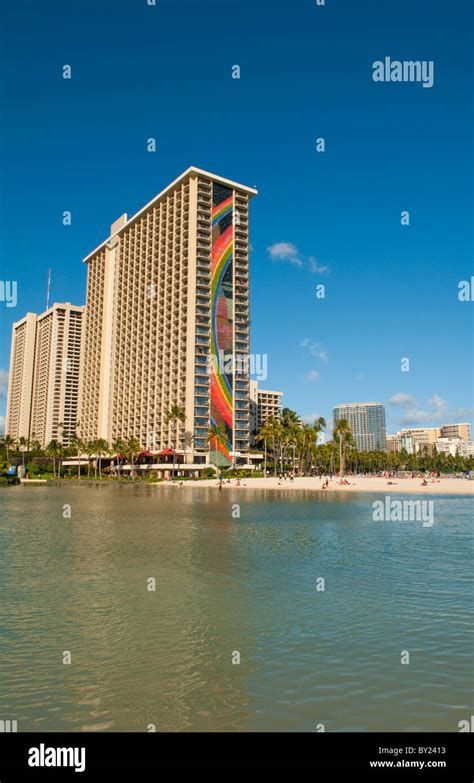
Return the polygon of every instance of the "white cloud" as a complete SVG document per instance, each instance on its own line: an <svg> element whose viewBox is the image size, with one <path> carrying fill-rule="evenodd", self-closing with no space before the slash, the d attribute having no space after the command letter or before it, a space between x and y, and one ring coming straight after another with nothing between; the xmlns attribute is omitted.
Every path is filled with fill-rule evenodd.
<svg viewBox="0 0 474 783"><path fill-rule="evenodd" d="M6 399L8 390L8 379L9 375L8 370L0 369L0 399Z"/></svg>
<svg viewBox="0 0 474 783"><path fill-rule="evenodd" d="M402 407L416 407L417 403L416 399L413 396L399 392L392 396L389 401L390 405Z"/></svg>
<svg viewBox="0 0 474 783"><path fill-rule="evenodd" d="M316 370L311 370L304 375L304 379L308 382L314 382L320 379L320 373Z"/></svg>
<svg viewBox="0 0 474 783"><path fill-rule="evenodd" d="M314 256L309 256L306 261L301 255L296 245L290 242L278 242L268 247L267 250L272 261L288 263L299 268L307 267L312 274L328 274L330 271L329 267L319 264Z"/></svg>
<svg viewBox="0 0 474 783"><path fill-rule="evenodd" d="M308 260L310 271L314 274L329 274L330 270L329 267L319 264L313 256L310 256Z"/></svg>
<svg viewBox="0 0 474 783"><path fill-rule="evenodd" d="M474 417L474 408L461 408L463 407L454 409L453 413L453 417L459 422L466 421Z"/></svg>
<svg viewBox="0 0 474 783"><path fill-rule="evenodd" d="M428 406L430 406L432 412L434 417L437 418L446 415L447 411L447 402L438 396L439 395L434 394L428 401Z"/></svg>
<svg viewBox="0 0 474 783"><path fill-rule="evenodd" d="M456 418L455 413L449 411L447 402L438 395L434 394L427 401L426 406L420 408L415 397L400 392L392 396L389 402L392 405L403 409L403 414L400 420L400 424L419 424L439 422L451 418Z"/></svg>
<svg viewBox="0 0 474 783"><path fill-rule="evenodd" d="M4 416L0 416L0 435L4 435L5 433L5 418Z"/></svg>
<svg viewBox="0 0 474 783"><path fill-rule="evenodd" d="M296 246L289 242L280 242L272 245L267 248L269 254L273 261L279 261L289 263L295 266L301 267L303 266L303 262L299 256Z"/></svg>
<svg viewBox="0 0 474 783"><path fill-rule="evenodd" d="M328 360L328 356L327 352L321 344L312 341L306 337L300 341L300 347L306 349L312 357L317 358L326 363Z"/></svg>

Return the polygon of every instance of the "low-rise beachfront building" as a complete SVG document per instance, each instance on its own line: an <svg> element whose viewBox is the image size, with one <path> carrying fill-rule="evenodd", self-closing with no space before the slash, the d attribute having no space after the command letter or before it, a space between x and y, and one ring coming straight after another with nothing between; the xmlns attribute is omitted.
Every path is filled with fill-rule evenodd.
<svg viewBox="0 0 474 783"><path fill-rule="evenodd" d="M461 439L470 442L471 440L471 427L469 423L457 423L451 424L442 425L440 429L440 438L457 439Z"/></svg>
<svg viewBox="0 0 474 783"><path fill-rule="evenodd" d="M456 453L457 445L459 453L467 454L469 447L464 444L470 444L470 424L450 424L439 427L411 428L403 429L395 434L387 436L387 447L389 451L399 451L404 450L409 454L416 454L423 451L432 456L437 452ZM451 446L445 446L449 442Z"/></svg>
<svg viewBox="0 0 474 783"><path fill-rule="evenodd" d="M5 433L17 440L21 438L38 441L43 448L53 440L58 440L67 448L75 434L78 423L80 406L79 391L80 365L83 331L84 307L65 303L55 303L40 315L29 313L19 321L13 324Z"/></svg>
<svg viewBox="0 0 474 783"><path fill-rule="evenodd" d="M399 451L404 450L409 454L415 454L422 450L432 453L436 441L440 434L440 428L411 428L409 429L404 429L392 435L387 436L387 448L391 451Z"/></svg>
<svg viewBox="0 0 474 783"><path fill-rule="evenodd" d="M437 452L453 456L470 457L474 456L474 443L463 438L447 438L444 437L437 440L435 446Z"/></svg>

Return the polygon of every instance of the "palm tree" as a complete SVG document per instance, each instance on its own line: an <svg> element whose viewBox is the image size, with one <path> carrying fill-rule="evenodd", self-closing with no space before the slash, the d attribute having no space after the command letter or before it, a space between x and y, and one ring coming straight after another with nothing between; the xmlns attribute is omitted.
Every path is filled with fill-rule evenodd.
<svg viewBox="0 0 474 783"><path fill-rule="evenodd" d="M22 473L24 473L25 463L25 452L29 447L29 439L24 437L25 436L21 436L18 440L18 444L20 449L22 452L22 469L23 467Z"/></svg>
<svg viewBox="0 0 474 783"><path fill-rule="evenodd" d="M266 477L267 467L267 457L268 443L272 438L272 429L267 420L267 422L262 425L255 438L258 443L263 441L264 447L264 477Z"/></svg>
<svg viewBox="0 0 474 783"><path fill-rule="evenodd" d="M7 434L6 434L3 439L3 444L6 451L7 461L8 463L9 461L9 453L10 449L14 449L14 448L16 444L14 439L11 435Z"/></svg>
<svg viewBox="0 0 474 783"><path fill-rule="evenodd" d="M212 466L212 450L211 448L213 443L216 449L213 449L217 452L219 446L224 447L227 442L227 436L225 431L223 427L219 425L212 424L209 429L206 441L207 444L209 444L209 461ZM217 474L218 470L217 459L216 460L216 465L213 466Z"/></svg>
<svg viewBox="0 0 474 783"><path fill-rule="evenodd" d="M191 463L194 463L194 434L190 431L186 431L184 434L184 438L185 448L190 450L191 452Z"/></svg>
<svg viewBox="0 0 474 783"><path fill-rule="evenodd" d="M140 453L141 449L139 441L135 438L131 437L125 442L125 452L130 459L131 469L131 474L134 479L134 457Z"/></svg>
<svg viewBox="0 0 474 783"><path fill-rule="evenodd" d="M93 440L84 444L84 449L88 457L87 476L88 480L90 477L91 459L96 452L96 442ZM97 472L95 464L95 476Z"/></svg>
<svg viewBox="0 0 474 783"><path fill-rule="evenodd" d="M99 478L102 478L102 457L106 455L109 451L109 444L105 439L101 438L94 442L95 452L98 456L99 470Z"/></svg>
<svg viewBox="0 0 474 783"><path fill-rule="evenodd" d="M279 449L284 431L283 425L280 420L272 417L269 417L264 424L266 436L266 440L271 442L274 468L274 475L276 478L277 472L277 465Z"/></svg>
<svg viewBox="0 0 474 783"><path fill-rule="evenodd" d="M339 472L341 479L344 475L345 447L346 441L352 436L352 429L347 420L343 418L337 421L333 433L334 438L339 441L339 458L340 456L339 465L340 469Z"/></svg>
<svg viewBox="0 0 474 783"><path fill-rule="evenodd" d="M296 449L299 444L301 440L302 431L300 425L296 421L289 419L286 428L286 441L292 449L292 472L295 473L296 457ZM300 469L301 471L301 464Z"/></svg>
<svg viewBox="0 0 474 783"><path fill-rule="evenodd" d="M117 457L117 463L118 475L120 479L120 456L123 455L126 450L125 442L120 438L116 438L112 445L112 449Z"/></svg>
<svg viewBox="0 0 474 783"><path fill-rule="evenodd" d="M56 459L60 453L60 445L57 440L53 439L46 447L46 454L52 458L53 462L53 476L56 480Z"/></svg>
<svg viewBox="0 0 474 783"><path fill-rule="evenodd" d="M312 464L312 458L314 454L314 450L317 440L317 435L312 425L304 424L302 428L298 427L299 433L298 441L300 445L299 460L299 474L303 475L305 471L305 468L310 469Z"/></svg>
<svg viewBox="0 0 474 783"><path fill-rule="evenodd" d="M80 458L81 454L84 444L80 437L80 424L78 421L76 424L74 433L70 439L70 447L75 448L76 450L78 462L77 478L80 480L80 475L81 469L80 465L81 461Z"/></svg>
<svg viewBox="0 0 474 783"><path fill-rule="evenodd" d="M327 425L325 420L324 417L320 417L314 421L313 428L315 431L318 438L319 434L325 430Z"/></svg>
<svg viewBox="0 0 474 783"><path fill-rule="evenodd" d="M165 423L167 424L174 421L175 433L175 452L177 451L179 446L178 437L178 422L184 423L186 418L185 411L184 407L174 404L167 413L165 419ZM173 455L173 477L174 475L175 459L175 455Z"/></svg>

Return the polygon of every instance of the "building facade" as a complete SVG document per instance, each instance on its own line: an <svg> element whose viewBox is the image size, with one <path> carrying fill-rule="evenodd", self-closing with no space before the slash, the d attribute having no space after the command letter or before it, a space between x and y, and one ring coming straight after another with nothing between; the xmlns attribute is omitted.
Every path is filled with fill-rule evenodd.
<svg viewBox="0 0 474 783"><path fill-rule="evenodd" d="M464 458L473 457L474 455L474 442L466 440L462 438L439 438L435 445L437 452L453 456L460 456Z"/></svg>
<svg viewBox="0 0 474 783"><path fill-rule="evenodd" d="M78 425L80 401L79 396L80 361L83 329L84 307L65 303L55 304L39 316L30 313L13 325L9 383L5 432L16 439L23 437L30 440L37 440L43 448L52 440L61 441L65 447L69 445Z"/></svg>
<svg viewBox="0 0 474 783"><path fill-rule="evenodd" d="M457 450L462 455L470 455L463 444L470 444L470 425L466 423L459 424L455 423L437 427L415 428L407 428L387 437L388 449L394 451L406 450L410 455L425 452L432 456L437 452L442 452L455 454Z"/></svg>
<svg viewBox="0 0 474 783"><path fill-rule="evenodd" d="M83 260L88 266L87 293L87 321L85 338L81 420L84 439L105 438L110 444L119 439L137 438L142 447L154 451L169 447L184 451L192 458L207 455L209 430L213 424L225 433L225 442L217 448L220 464L231 464L234 453L249 449L249 201L258 191L192 166L129 220L125 214L111 226L111 236ZM175 404L185 410L185 422L167 422L167 414Z"/></svg>
<svg viewBox="0 0 474 783"><path fill-rule="evenodd" d="M465 441L471 441L471 427L469 423L457 423L451 424L442 425L440 429L440 438L457 439L461 439Z"/></svg>
<svg viewBox="0 0 474 783"><path fill-rule="evenodd" d="M253 433L257 432L266 421L271 418L279 419L281 416L281 399L284 392L259 389L257 381L250 381L250 427L252 435L252 443L254 442Z"/></svg>
<svg viewBox="0 0 474 783"><path fill-rule="evenodd" d="M16 440L29 437L30 433L33 375L35 355L36 329L37 318L36 314L28 313L24 318L13 324L12 333L7 403L5 427L5 432Z"/></svg>
<svg viewBox="0 0 474 783"><path fill-rule="evenodd" d="M352 429L352 434L356 444L356 448L360 451L387 450L385 414L384 406L380 403L374 402L368 402L366 403L358 403L342 404L335 407L333 411L334 426L340 419L346 419Z"/></svg>

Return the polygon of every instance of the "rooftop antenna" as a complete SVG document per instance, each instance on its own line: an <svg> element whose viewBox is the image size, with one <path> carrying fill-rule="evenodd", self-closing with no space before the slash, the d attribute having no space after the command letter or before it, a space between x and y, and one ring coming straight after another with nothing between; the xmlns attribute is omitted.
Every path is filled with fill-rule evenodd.
<svg viewBox="0 0 474 783"><path fill-rule="evenodd" d="M51 277L51 268L49 268L48 271L48 280L47 287L46 306L46 310L48 310L49 306L50 291Z"/></svg>

